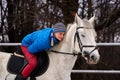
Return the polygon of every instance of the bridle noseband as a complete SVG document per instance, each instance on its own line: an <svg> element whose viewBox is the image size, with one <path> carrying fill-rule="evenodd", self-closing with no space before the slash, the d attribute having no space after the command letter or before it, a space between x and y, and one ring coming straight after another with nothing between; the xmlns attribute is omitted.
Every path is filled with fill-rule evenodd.
<svg viewBox="0 0 120 80"><path fill-rule="evenodd" d="M74 47L75 45L76 39L77 39L79 47L79 48L81 52L78 52L74 50L72 53L66 52L61 52L53 50L49 50L52 52L63 54L72 55L76 56L74 55L82 55L83 51L83 48L86 47L95 47L89 54L85 54L85 57L89 57L90 54L95 51L98 47L93 45L83 45L78 32L78 29L83 28L85 27L78 27L77 26L76 31L74 38ZM92 29L90 28L85 28L88 29Z"/></svg>

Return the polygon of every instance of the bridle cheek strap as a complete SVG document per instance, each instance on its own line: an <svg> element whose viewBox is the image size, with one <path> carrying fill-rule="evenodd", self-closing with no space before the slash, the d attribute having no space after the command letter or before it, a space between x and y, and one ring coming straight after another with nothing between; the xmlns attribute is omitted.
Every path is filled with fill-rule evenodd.
<svg viewBox="0 0 120 80"><path fill-rule="evenodd" d="M81 52L78 52L82 54L83 52L83 48L86 47L95 47L88 55L88 56L97 49L98 49L98 47L93 45L83 45L78 32L78 29L83 28L85 27L78 27L77 26L75 35L74 40L74 47L75 45L76 40L77 38L79 48Z"/></svg>

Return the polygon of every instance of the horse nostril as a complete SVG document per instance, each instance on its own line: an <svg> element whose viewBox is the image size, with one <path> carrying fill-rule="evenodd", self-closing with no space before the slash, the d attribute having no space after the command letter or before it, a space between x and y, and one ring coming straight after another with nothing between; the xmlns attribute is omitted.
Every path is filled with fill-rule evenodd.
<svg viewBox="0 0 120 80"><path fill-rule="evenodd" d="M92 55L91 58L92 59L95 61L96 59L94 55Z"/></svg>
<svg viewBox="0 0 120 80"><path fill-rule="evenodd" d="M85 57L89 57L89 52L85 51L83 53Z"/></svg>
<svg viewBox="0 0 120 80"><path fill-rule="evenodd" d="M95 60L94 59L94 56L92 54L91 59Z"/></svg>

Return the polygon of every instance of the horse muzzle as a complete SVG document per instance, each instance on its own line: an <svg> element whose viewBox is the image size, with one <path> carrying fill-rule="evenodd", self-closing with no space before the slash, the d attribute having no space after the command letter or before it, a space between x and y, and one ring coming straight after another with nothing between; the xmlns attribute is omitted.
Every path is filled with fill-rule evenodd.
<svg viewBox="0 0 120 80"><path fill-rule="evenodd" d="M84 57L88 64L97 64L99 62L100 56L97 51L95 51L91 53L90 53L86 51L84 51L82 56Z"/></svg>

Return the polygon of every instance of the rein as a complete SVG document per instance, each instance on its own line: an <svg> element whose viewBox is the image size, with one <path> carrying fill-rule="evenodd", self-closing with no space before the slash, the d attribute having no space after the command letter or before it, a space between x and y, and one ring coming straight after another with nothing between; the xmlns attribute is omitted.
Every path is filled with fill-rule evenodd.
<svg viewBox="0 0 120 80"><path fill-rule="evenodd" d="M73 56L79 55L83 54L81 52L77 53L76 51L73 51L73 53L64 52L54 51L56 50L51 50L49 51L62 54L71 55L75 55Z"/></svg>

